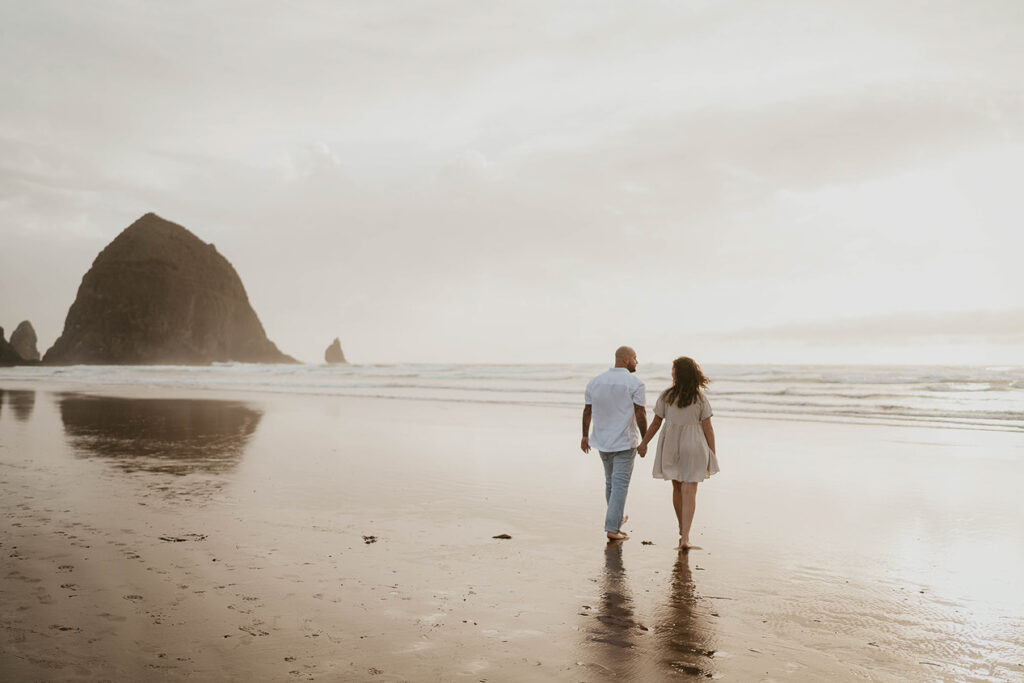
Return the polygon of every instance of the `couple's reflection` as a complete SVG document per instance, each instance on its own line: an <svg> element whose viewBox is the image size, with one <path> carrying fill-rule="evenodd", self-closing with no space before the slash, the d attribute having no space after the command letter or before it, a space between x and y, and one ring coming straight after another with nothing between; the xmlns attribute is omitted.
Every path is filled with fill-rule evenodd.
<svg viewBox="0 0 1024 683"><path fill-rule="evenodd" d="M4 390L0 389L0 412L4 403L10 407L16 420L23 422L28 420L32 413L35 405L35 396L36 392L33 390Z"/></svg>
<svg viewBox="0 0 1024 683"><path fill-rule="evenodd" d="M232 469L237 463L262 417L261 412L241 403L226 401L179 399L143 399L77 395L73 394L59 397L59 408L65 431L81 455L106 457L128 471L143 470L182 474L199 471L222 472Z"/></svg>
<svg viewBox="0 0 1024 683"><path fill-rule="evenodd" d="M713 631L705 615L698 607L698 599L690 565L690 553L681 552L672 570L668 599L655 614L657 625L655 632L657 643L659 659L666 668L676 672L702 677L711 677L713 673Z"/></svg>
<svg viewBox="0 0 1024 683"><path fill-rule="evenodd" d="M623 540L608 541L605 548L604 566L600 582L601 590L598 602L595 606L584 606L588 611L582 614L593 618L586 628L587 638L597 661L589 665L591 669L610 677L639 678L641 672L636 669L637 659L635 651L638 640L648 629L634 620L634 600L627 580L623 557Z"/></svg>
<svg viewBox="0 0 1024 683"><path fill-rule="evenodd" d="M658 678L682 675L705 678L713 675L713 632L705 616L700 612L688 553L680 553L675 557L666 596L655 596L654 623L648 627L639 622L623 559L623 541L612 541L605 547L605 565L602 575L600 600L587 634L588 641L596 646L597 668L603 673L613 677L636 678Z"/></svg>

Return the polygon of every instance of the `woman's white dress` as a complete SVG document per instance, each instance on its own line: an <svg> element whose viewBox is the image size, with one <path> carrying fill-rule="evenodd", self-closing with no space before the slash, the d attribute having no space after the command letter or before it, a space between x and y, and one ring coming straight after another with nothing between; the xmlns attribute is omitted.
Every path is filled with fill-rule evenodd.
<svg viewBox="0 0 1024 683"><path fill-rule="evenodd" d="M701 392L695 402L681 409L676 404L666 404L664 391L655 404L655 414L664 420L659 435L653 467L653 477L686 482L701 482L719 471L716 455L708 445L700 422L712 416L711 406Z"/></svg>

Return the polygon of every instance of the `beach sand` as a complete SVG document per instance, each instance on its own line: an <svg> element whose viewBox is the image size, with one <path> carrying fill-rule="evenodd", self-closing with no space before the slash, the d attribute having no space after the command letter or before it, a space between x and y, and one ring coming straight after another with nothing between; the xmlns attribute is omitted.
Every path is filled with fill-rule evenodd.
<svg viewBox="0 0 1024 683"><path fill-rule="evenodd" d="M603 474L597 454L578 451L579 410L526 406L109 387L71 394L55 386L5 386L0 414L0 680L84 680L464 680L481 681L712 678L744 681L901 680L1024 680L1024 514L1016 491L1024 477L1024 437L1015 433L714 417L722 472L700 486L693 535L701 550L678 554L669 484L650 478L651 457L637 460L627 506L630 540L608 546L603 538Z"/></svg>

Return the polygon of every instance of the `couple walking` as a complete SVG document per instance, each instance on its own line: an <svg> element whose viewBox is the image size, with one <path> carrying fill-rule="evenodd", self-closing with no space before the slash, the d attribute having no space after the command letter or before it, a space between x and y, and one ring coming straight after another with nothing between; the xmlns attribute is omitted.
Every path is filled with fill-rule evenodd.
<svg viewBox="0 0 1024 683"><path fill-rule="evenodd" d="M591 380L586 387L582 426L581 450L588 453L592 446L599 451L605 470L607 512L605 520L605 532L609 541L628 538L622 529L628 517L623 514L636 453L645 457L649 443L664 424L657 446L653 469L653 477L672 481L674 507L680 533L679 550L692 548L689 535L694 515L698 483L718 472L711 406L701 390L710 382L696 362L687 357L676 358L672 366L672 385L658 396L651 425L647 425L645 385L636 375L637 357L633 348L623 346L616 350L614 367Z"/></svg>

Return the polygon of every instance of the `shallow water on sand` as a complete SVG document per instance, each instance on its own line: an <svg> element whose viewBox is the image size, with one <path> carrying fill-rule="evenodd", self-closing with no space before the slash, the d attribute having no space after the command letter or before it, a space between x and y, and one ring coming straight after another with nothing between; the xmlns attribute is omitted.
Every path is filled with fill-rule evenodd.
<svg viewBox="0 0 1024 683"><path fill-rule="evenodd" d="M719 365L705 368L713 380L707 392L718 415L839 423L905 425L952 429L1024 432L1024 367L944 366L825 366ZM238 363L207 366L33 366L0 368L0 383L59 382L69 386L184 389L306 394L453 403L524 404L552 408L577 406L588 379L607 368L600 365L554 364L547 365L421 364L375 365L271 365ZM670 384L670 362L643 362L636 374L646 382L650 400Z"/></svg>
<svg viewBox="0 0 1024 683"><path fill-rule="evenodd" d="M323 679L435 680L463 676L490 680L715 677L738 680L1008 680L1024 677L1024 588L1017 577L1024 562L1024 521L1015 488L1024 473L1018 434L715 418L723 473L701 485L695 529L701 550L675 553L669 488L649 478L649 461L637 459L629 503L631 540L607 546L601 537L603 484L597 459L576 449L578 410L524 405L440 405L413 401L175 391L83 393L21 385L5 388L0 406L0 481L4 536L0 550L2 621L0 672L15 677L174 678L232 675L260 680Z"/></svg>

